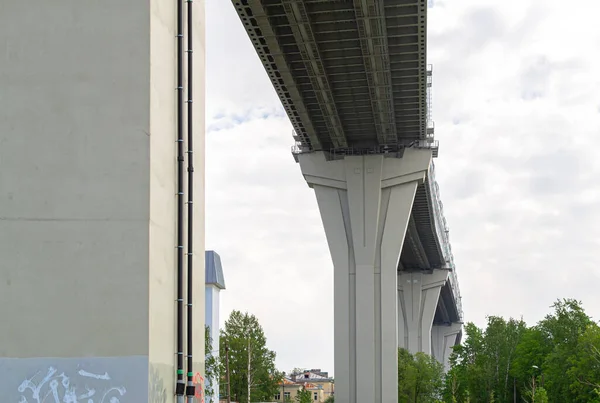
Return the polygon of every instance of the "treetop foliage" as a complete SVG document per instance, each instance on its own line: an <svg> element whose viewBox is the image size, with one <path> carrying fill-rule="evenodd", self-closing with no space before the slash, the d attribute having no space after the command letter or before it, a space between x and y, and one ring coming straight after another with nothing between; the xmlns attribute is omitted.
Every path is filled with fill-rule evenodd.
<svg viewBox="0 0 600 403"><path fill-rule="evenodd" d="M435 358L423 353L417 353L413 355L405 349L399 349L398 354L398 399L399 403L424 403L435 402L442 391L443 383L443 366Z"/></svg>
<svg viewBox="0 0 600 403"><path fill-rule="evenodd" d="M463 403L512 403L516 402L555 403L600 403L600 326L586 314L580 302L565 298L553 304L551 313L534 326L528 326L523 320L509 319L493 316L489 316L485 328L479 328L472 323L467 323L464 329L466 336L462 345L455 346L450 359L450 371L444 375L443 366L432 357L422 353L412 354L401 348L398 352L398 403L426 403L434 402ZM229 349L231 400L243 403L273 400L284 374L275 369L275 352L268 349L265 335L256 317L251 314L233 311L221 331L219 359L210 355L210 336L206 336L207 376L214 373L224 384L226 345ZM303 389L295 399L297 403L311 402L311 393ZM296 368L289 375L302 373L304 369ZM326 402L333 403L333 395Z"/></svg>
<svg viewBox="0 0 600 403"><path fill-rule="evenodd" d="M232 400L244 403L271 400L278 390L278 385L282 378L282 374L275 369L275 352L268 349L266 345L266 339L263 329L254 315L237 311L232 311L221 332L220 342L221 366L221 373L225 375L225 369L223 365L225 361L226 347L229 347L229 359L230 387Z"/></svg>
<svg viewBox="0 0 600 403"><path fill-rule="evenodd" d="M486 329L480 329L472 323L465 325L466 339L462 345L455 347L451 359L451 369L446 377L443 395L446 402L492 402L498 403L521 402L542 402L569 403L574 402L600 403L600 328L585 312L580 302L570 299L558 300L552 307L553 311L535 326L529 327L521 320L489 317Z"/></svg>

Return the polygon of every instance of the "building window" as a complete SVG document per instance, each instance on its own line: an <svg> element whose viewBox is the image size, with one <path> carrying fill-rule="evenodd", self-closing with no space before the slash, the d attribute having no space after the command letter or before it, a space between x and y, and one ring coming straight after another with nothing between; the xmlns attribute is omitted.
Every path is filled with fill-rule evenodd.
<svg viewBox="0 0 600 403"><path fill-rule="evenodd" d="M284 397L285 399L289 399L291 397L290 392L284 392Z"/></svg>
<svg viewBox="0 0 600 403"><path fill-rule="evenodd" d="M278 392L275 396L275 400L277 401L281 400L281 394Z"/></svg>
<svg viewBox="0 0 600 403"><path fill-rule="evenodd" d="M314 401L317 401L318 399L318 393L316 392L314 392Z"/></svg>

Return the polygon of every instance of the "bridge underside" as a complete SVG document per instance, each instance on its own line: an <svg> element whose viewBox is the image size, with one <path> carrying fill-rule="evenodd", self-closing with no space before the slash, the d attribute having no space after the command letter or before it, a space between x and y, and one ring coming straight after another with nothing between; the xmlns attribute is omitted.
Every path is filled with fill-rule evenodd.
<svg viewBox="0 0 600 403"><path fill-rule="evenodd" d="M431 159L438 155L430 114L431 71L426 64L427 0L231 0L294 127L296 144L293 153L307 182L315 191L334 265L336 399L342 403L397 402L397 346L408 348L412 352L423 351L446 363L450 349L460 338L462 314L453 260Z"/></svg>
<svg viewBox="0 0 600 403"><path fill-rule="evenodd" d="M385 146L408 146L427 138L427 83L426 46L426 0L388 0L384 1L362 0L233 0L234 5L294 127L299 142L308 150L372 149Z"/></svg>
<svg viewBox="0 0 600 403"><path fill-rule="evenodd" d="M428 177L424 183L420 184L417 188L413 205L406 233L398 268L398 272L431 273L437 269L454 270L453 265L446 261L443 250L435 230L435 224L432 219L434 213L431 209L431 202L432 198L428 190ZM462 320L459 306L455 300L456 296L452 289L452 283L448 282L442 288L433 324L440 325L458 322Z"/></svg>

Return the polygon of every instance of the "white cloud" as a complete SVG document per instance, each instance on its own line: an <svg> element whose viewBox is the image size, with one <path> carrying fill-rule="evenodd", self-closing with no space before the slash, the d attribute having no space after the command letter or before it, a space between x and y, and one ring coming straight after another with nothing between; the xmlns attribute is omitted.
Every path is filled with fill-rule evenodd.
<svg viewBox="0 0 600 403"><path fill-rule="evenodd" d="M429 17L429 62L434 64L434 117L441 148L436 166L460 281L466 319L483 325L486 315L521 316L532 323L542 318L555 298L572 297L582 300L588 312L600 320L600 258L596 252L600 247L600 163L595 148L600 125L600 33L593 0L578 2L577 7L559 0L436 0ZM318 367L333 372L333 319L332 266L314 195L304 182L290 153L291 127L229 0L207 2L208 27L207 132L207 247L217 250L222 256L228 289L222 294L223 320L232 308L256 313L265 329L270 347L278 352L278 365L285 371L297 366Z"/></svg>

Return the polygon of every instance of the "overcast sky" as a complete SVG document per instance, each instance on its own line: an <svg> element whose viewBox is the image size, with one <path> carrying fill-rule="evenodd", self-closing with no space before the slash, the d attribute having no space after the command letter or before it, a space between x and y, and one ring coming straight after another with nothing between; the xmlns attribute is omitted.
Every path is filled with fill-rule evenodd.
<svg viewBox="0 0 600 403"><path fill-rule="evenodd" d="M429 10L428 63L434 64L433 113L441 152L435 164L462 292L465 319L483 326L488 315L521 317L533 324L544 316L556 298L577 298L595 319L600 319L600 149L596 150L600 136L600 32L598 0L581 0L575 5L563 0L435 0ZM227 288L221 295L221 324L233 308L255 314L263 325L270 348L276 351L278 368L286 371L298 366L333 371L333 312L332 265L313 190L308 188L290 152L292 128L260 62L229 0L207 0L207 198L206 217L207 248L216 250L222 257Z"/></svg>

